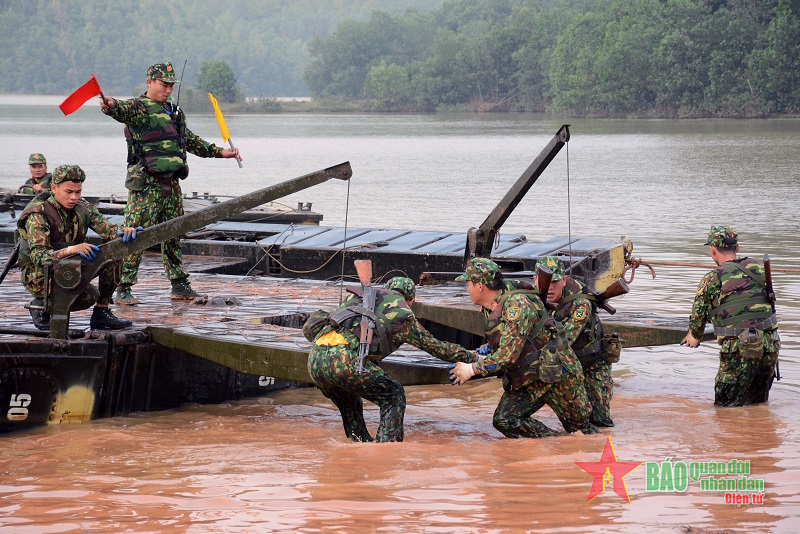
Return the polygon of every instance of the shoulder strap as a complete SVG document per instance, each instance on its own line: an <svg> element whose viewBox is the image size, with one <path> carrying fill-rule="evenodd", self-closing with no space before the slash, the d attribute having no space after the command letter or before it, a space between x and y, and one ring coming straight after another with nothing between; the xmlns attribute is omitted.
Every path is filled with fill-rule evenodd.
<svg viewBox="0 0 800 534"><path fill-rule="evenodd" d="M732 263L735 267L753 280L757 284L763 288L767 287L766 286L766 280L762 277L756 273L744 267L738 263Z"/></svg>

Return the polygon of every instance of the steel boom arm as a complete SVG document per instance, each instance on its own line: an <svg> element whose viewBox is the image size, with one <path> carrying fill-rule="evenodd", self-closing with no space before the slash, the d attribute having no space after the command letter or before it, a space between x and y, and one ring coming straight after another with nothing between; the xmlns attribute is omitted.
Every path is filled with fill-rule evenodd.
<svg viewBox="0 0 800 534"><path fill-rule="evenodd" d="M478 228L470 228L467 233L467 243L465 249L465 264L472 257L490 257L494 240L499 230L528 191L570 138L569 125L564 124L531 164Z"/></svg>

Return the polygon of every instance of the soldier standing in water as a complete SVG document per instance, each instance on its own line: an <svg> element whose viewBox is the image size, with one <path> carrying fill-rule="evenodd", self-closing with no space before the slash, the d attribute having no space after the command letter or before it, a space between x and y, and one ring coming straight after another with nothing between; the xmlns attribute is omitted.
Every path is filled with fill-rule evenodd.
<svg viewBox="0 0 800 534"><path fill-rule="evenodd" d="M698 287L689 321L689 331L680 344L694 348L699 345L707 321L711 320L720 349L720 363L715 382L715 404L721 406L738 406L766 402L777 370L780 342L774 304L771 294L771 280L765 276L765 268L751 259L738 257L739 246L737 233L729 226L713 225L710 230L706 243L711 257L718 267L704 276Z"/></svg>

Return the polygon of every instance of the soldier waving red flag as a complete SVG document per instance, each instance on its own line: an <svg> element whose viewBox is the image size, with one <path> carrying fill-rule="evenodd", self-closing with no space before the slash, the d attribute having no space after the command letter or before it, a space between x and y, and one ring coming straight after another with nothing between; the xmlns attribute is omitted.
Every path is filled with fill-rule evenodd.
<svg viewBox="0 0 800 534"><path fill-rule="evenodd" d="M102 90L93 73L91 79L80 87L66 98L59 106L59 107L65 116L74 112L82 106L87 101L91 98L97 95L103 95Z"/></svg>

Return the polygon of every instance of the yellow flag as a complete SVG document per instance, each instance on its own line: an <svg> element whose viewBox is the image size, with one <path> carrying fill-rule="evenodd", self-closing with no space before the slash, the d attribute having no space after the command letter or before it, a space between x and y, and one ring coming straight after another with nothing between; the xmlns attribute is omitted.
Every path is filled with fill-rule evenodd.
<svg viewBox="0 0 800 534"><path fill-rule="evenodd" d="M224 118L220 109L217 101L214 96L210 93L208 93L209 99L214 109L215 114L220 130L222 137L223 143L228 142L230 137Z"/></svg>

